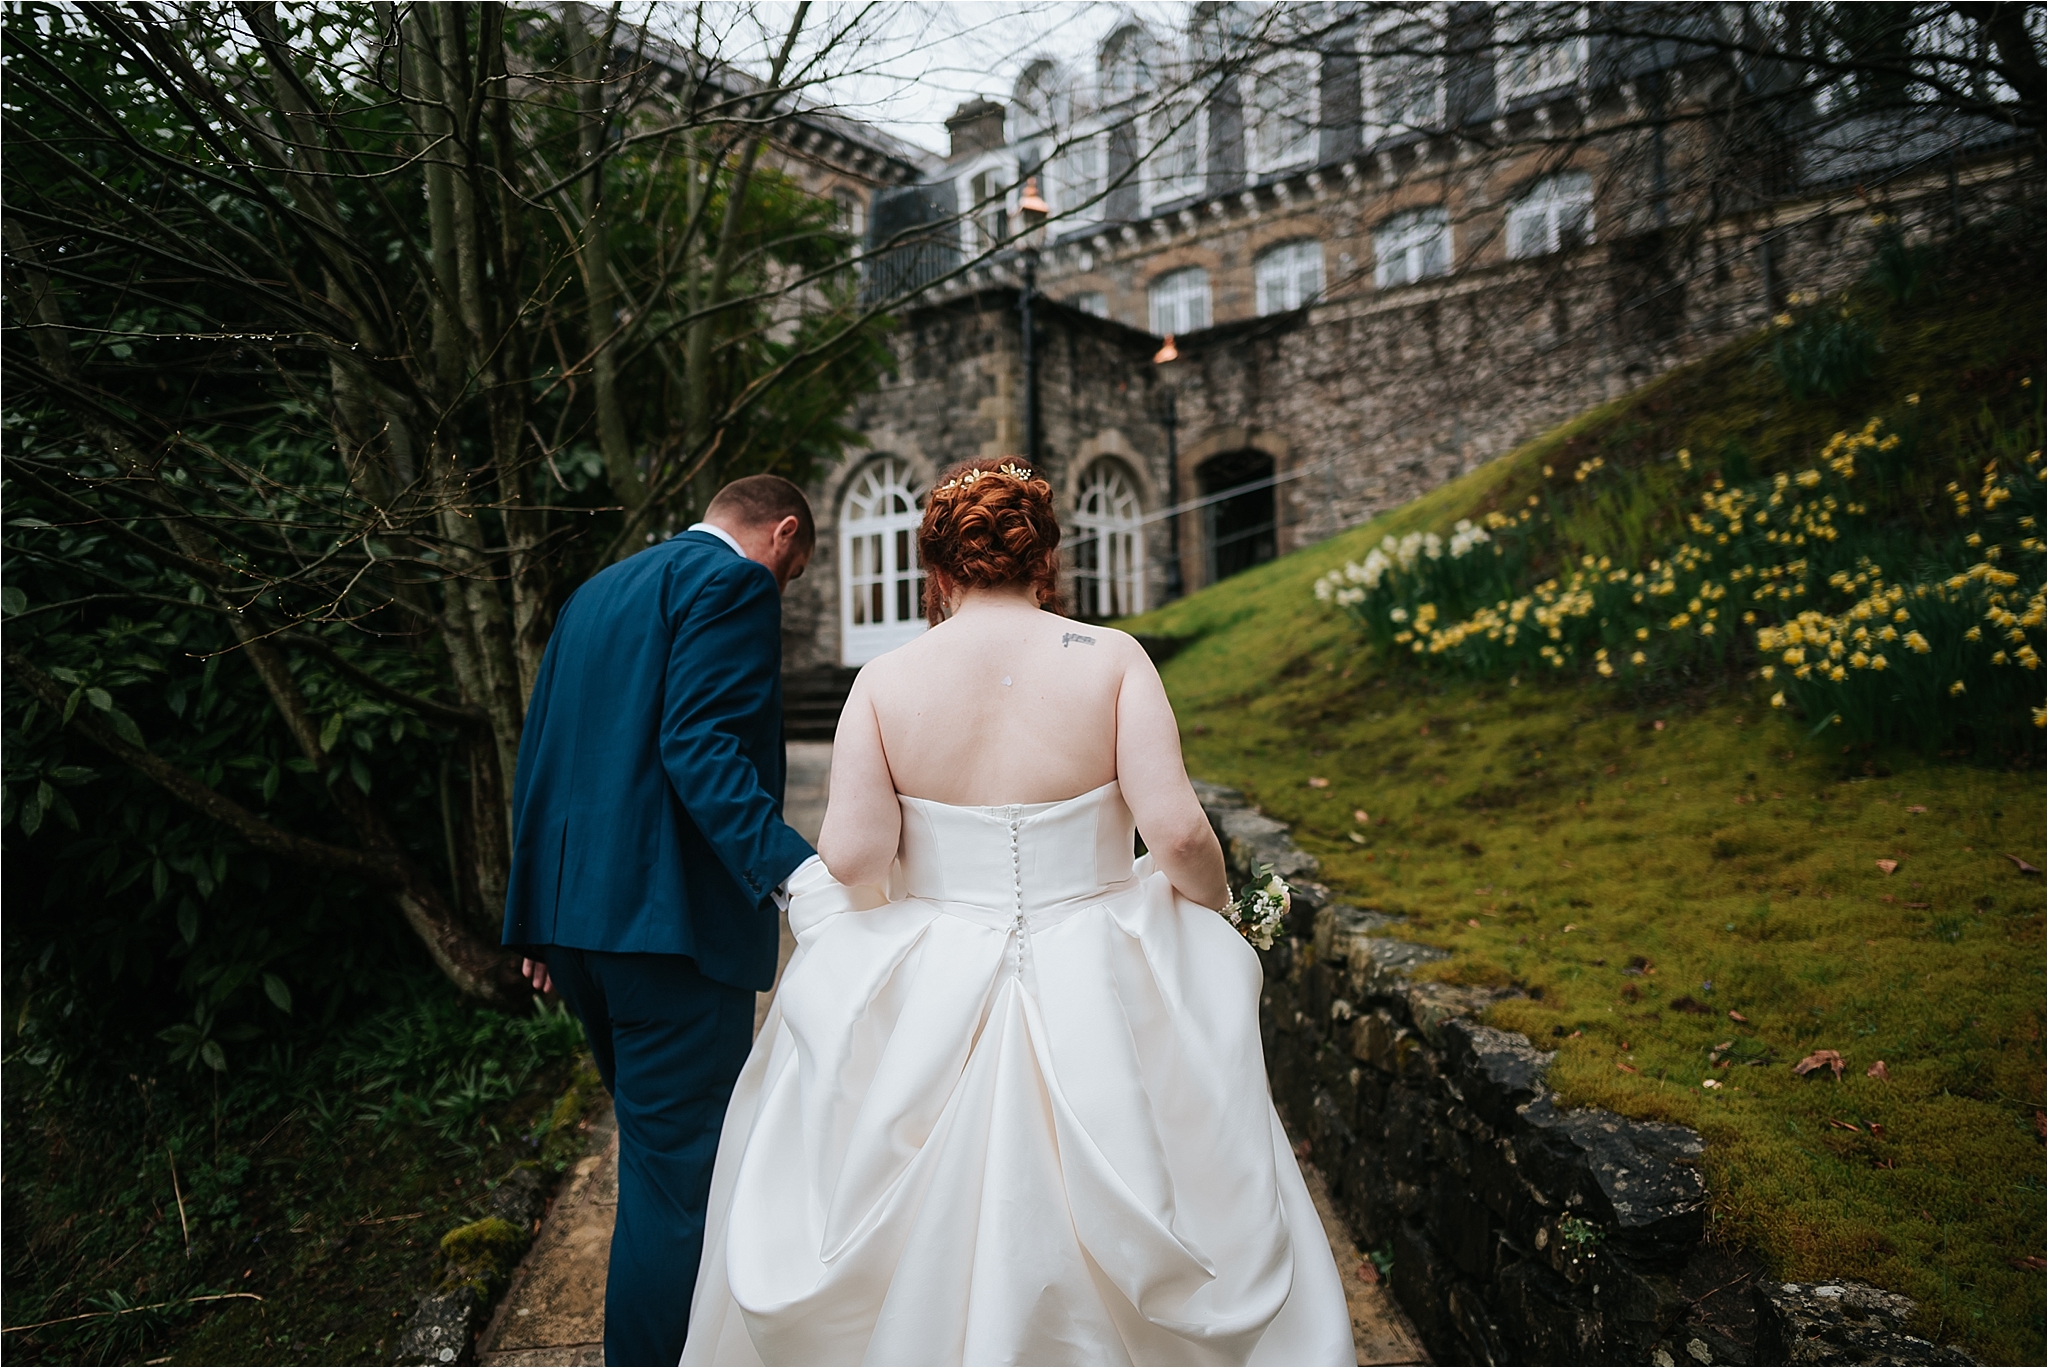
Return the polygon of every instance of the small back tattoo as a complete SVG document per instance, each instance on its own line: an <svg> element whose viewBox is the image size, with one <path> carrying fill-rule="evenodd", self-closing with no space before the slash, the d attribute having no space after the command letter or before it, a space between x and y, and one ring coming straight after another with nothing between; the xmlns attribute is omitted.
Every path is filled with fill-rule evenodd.
<svg viewBox="0 0 2048 1368"><path fill-rule="evenodd" d="M1063 634L1062 641L1063 648L1069 644L1096 645L1095 638L1088 636L1070 632Z"/></svg>

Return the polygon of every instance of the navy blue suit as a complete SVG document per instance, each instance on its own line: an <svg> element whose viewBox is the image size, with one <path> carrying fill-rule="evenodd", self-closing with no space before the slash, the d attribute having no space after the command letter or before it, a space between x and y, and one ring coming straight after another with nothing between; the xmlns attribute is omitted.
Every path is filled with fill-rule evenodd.
<svg viewBox="0 0 2048 1368"><path fill-rule="evenodd" d="M780 679L780 594L772 574L709 533L686 532L599 573L575 592L560 614L530 700L513 793L514 848L503 941L548 963L558 991L584 1024L620 1125L620 1193L607 1292L606 1357L611 1364L675 1363L684 1344L717 1140L730 1092L751 1045L754 993L774 983L779 933L772 892L813 850L780 816L784 779Z"/></svg>

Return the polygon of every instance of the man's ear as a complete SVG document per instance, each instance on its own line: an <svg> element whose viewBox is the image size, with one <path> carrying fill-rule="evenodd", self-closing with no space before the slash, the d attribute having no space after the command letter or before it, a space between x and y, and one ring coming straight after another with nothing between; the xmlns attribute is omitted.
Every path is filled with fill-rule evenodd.
<svg viewBox="0 0 2048 1368"><path fill-rule="evenodd" d="M771 533L772 540L778 543L785 541L792 541L800 535L801 525L800 520L794 515L787 515L774 526Z"/></svg>

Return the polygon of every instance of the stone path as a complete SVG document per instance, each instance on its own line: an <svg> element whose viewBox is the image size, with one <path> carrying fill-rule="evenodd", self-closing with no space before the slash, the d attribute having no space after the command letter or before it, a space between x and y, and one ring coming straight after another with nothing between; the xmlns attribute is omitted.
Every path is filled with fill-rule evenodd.
<svg viewBox="0 0 2048 1368"><path fill-rule="evenodd" d="M486 1365L601 1365L604 1288L617 1199L617 1131L608 1102L593 1118L589 1153L576 1166L547 1215L541 1231L477 1345L478 1363ZM1426 1364L1418 1338L1384 1283L1367 1284L1358 1276L1363 1263L1347 1228L1334 1214L1320 1173L1305 1165L1311 1193L1328 1232L1350 1306L1360 1365ZM790 824L814 841L824 813L831 748L828 742L791 742L786 811ZM778 973L795 948L785 922ZM772 995L759 995L756 1030L764 1019Z"/></svg>

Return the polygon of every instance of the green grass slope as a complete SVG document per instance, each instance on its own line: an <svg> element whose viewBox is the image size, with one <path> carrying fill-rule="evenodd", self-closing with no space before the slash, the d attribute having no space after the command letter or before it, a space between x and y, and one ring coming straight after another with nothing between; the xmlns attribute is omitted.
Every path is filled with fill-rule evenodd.
<svg viewBox="0 0 2048 1368"><path fill-rule="evenodd" d="M1652 484L1654 453L1736 451L1760 473L1809 465L1827 438L1915 392L1962 431L1994 410L2033 414L2040 381L2040 304L1956 285L1940 303L1887 316L1874 376L1839 401L1790 402L1750 341L1657 381L1379 519L1123 625L1188 642L1164 668L1192 774L1237 786L1294 830L1343 897L1408 916L1406 934L1453 951L1434 972L1461 981L1519 986L1490 1019L1558 1051L1551 1081L1569 1102L1690 1125L1707 1137L1714 1239L1757 1246L1780 1277L1861 1277L1918 1299L1921 1332L2003 1362L2039 1362L2043 1313L2043 885L2014 862L2045 866L2043 775L2033 760L1943 759L1935 750L1835 744L1768 704L1769 691L1740 666L1631 693L1588 676L1471 680L1372 655L1355 624L1312 596L1313 582L1392 535L1522 507L1546 475L1597 452L1645 470L1631 497L1563 509L1548 533L1555 555L1640 555L1687 496ZM1847 1069L1801 1078L1791 1066L1821 1048L1840 1052Z"/></svg>

